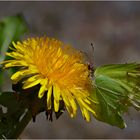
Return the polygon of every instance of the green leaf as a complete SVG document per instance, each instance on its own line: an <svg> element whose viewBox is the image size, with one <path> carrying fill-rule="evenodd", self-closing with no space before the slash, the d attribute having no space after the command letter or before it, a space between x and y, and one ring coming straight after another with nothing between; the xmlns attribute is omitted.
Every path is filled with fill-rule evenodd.
<svg viewBox="0 0 140 140"><path fill-rule="evenodd" d="M9 52L8 48L12 41L16 41L19 40L24 33L27 32L27 26L25 20L21 14L19 14L19 15L7 17L1 20L0 23L0 62L4 61L2 60L9 58L5 56L5 54L8 50ZM4 72L5 71L1 70L0 75L0 85L2 84L4 80L3 76ZM13 73L14 69L13 67L12 69L10 69L9 73Z"/></svg>
<svg viewBox="0 0 140 140"><path fill-rule="evenodd" d="M7 52L9 46L12 41L16 41L20 39L21 35L23 35L27 30L27 28L25 20L21 14L19 14L19 15L7 17L1 20L0 23L0 34L1 32L0 39L0 61L3 61L5 57L5 53Z"/></svg>
<svg viewBox="0 0 140 140"><path fill-rule="evenodd" d="M128 64L115 64L102 66L97 68L94 73L95 78L93 82L95 89L94 93L92 95L93 100L97 100L98 104L94 105L95 110L97 115L95 117L99 120L119 127L122 128L126 127L126 126L121 116L123 113L127 111L129 106L132 106L136 108L136 109L140 109L140 64L135 63L132 63Z"/></svg>
<svg viewBox="0 0 140 140"><path fill-rule="evenodd" d="M4 93L0 93L0 138L5 138L3 139L12 138L17 138L26 125L27 125L31 118L31 115L27 108L27 106L22 102L18 102L17 98L13 95L16 95L12 92L2 92Z"/></svg>

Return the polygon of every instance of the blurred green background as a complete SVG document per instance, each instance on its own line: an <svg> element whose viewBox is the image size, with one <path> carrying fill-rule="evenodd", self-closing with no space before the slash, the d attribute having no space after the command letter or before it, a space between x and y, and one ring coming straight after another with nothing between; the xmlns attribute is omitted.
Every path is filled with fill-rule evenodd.
<svg viewBox="0 0 140 140"><path fill-rule="evenodd" d="M84 51L87 55L88 60L96 66L103 64L116 63L124 63L138 61L140 60L140 2L49 2L0 2L0 19L9 16L15 15L19 13L22 13L26 20L29 28L29 33L23 36L23 39L28 37L35 36L45 36L54 37L74 46L74 47ZM124 117L126 121L128 127L123 130L106 124L98 121L96 121L93 117L90 123L85 122L81 116L79 111L76 119L71 119L66 111L59 119L52 122L47 121L44 113L37 116L35 124L31 121L19 138L140 138L139 130L140 128L140 113L132 109L130 109L129 113L125 114ZM7 84L3 86L3 90L9 90ZM94 44L94 54L92 53L91 42Z"/></svg>

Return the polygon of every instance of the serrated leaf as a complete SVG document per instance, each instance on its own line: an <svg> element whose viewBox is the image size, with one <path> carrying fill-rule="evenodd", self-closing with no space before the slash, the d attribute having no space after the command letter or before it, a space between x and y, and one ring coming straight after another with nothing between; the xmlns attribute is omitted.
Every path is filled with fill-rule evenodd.
<svg viewBox="0 0 140 140"><path fill-rule="evenodd" d="M130 63L132 64L115 64L102 66L97 68L94 73L95 79L93 82L95 88L93 100L95 100L95 96L98 103L94 107L96 111L97 116L95 116L98 120L103 121L112 125L119 126L117 127L124 128L125 124L121 116L123 113L127 111L129 106L132 106L136 108L136 109L140 109L140 64L134 63Z"/></svg>
<svg viewBox="0 0 140 140"><path fill-rule="evenodd" d="M25 104L22 104L20 101L19 103L15 97L13 92L2 92L4 93L0 93L0 138L5 138L3 139L12 138L17 138L17 137L21 130L19 129L24 127L26 121L29 121L31 119L31 115L28 110ZM5 108L5 112L4 110Z"/></svg>

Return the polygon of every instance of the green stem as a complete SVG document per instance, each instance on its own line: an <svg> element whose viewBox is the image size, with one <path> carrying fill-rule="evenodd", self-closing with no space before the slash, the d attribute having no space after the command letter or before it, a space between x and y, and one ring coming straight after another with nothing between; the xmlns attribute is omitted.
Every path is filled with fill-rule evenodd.
<svg viewBox="0 0 140 140"><path fill-rule="evenodd" d="M13 139L18 138L24 129L28 124L30 121L32 117L30 111L28 110L22 119L16 126L16 128L15 128L11 131L10 136L9 134L7 138Z"/></svg>

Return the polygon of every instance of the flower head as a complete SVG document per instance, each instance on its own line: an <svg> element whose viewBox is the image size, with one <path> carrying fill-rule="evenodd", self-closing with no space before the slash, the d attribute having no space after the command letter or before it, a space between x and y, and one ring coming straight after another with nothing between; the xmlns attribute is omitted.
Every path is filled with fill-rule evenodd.
<svg viewBox="0 0 140 140"><path fill-rule="evenodd" d="M84 60L83 54L68 45L64 45L61 41L44 37L40 38L30 38L22 42L13 43L13 47L11 52L6 53L6 55L14 58L3 62L4 68L19 67L19 70L11 76L11 80L16 83L22 80L23 84L23 89L27 89L35 86L40 84L40 88L38 92L38 97L41 98L46 94L47 109L51 109L54 105L54 112L58 112L61 99L64 102L65 106L71 117L76 116L77 108L77 104L79 104L81 110L84 118L88 121L90 120L90 116L89 112L94 113L94 110L90 107L91 101L89 98L90 94L91 87L90 72L87 65Z"/></svg>

